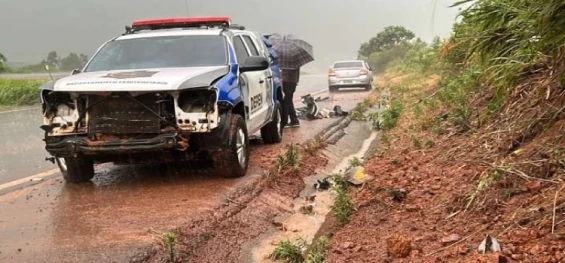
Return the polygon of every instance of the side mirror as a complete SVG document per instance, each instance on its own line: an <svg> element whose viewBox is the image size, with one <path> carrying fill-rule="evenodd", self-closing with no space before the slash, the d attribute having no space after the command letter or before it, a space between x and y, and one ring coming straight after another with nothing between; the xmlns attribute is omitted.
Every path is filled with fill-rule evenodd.
<svg viewBox="0 0 565 263"><path fill-rule="evenodd" d="M71 72L71 75L75 75L81 73L81 70L77 69L73 69Z"/></svg>
<svg viewBox="0 0 565 263"><path fill-rule="evenodd" d="M266 70L269 68L270 64L269 60L267 58L259 56L252 56L247 58L245 62L241 65L240 66L240 72L259 71Z"/></svg>

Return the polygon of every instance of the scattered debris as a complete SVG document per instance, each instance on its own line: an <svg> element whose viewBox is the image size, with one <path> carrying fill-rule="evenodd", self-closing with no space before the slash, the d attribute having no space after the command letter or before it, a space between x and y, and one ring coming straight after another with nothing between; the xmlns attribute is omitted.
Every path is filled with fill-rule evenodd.
<svg viewBox="0 0 565 263"><path fill-rule="evenodd" d="M348 182L354 185L361 185L368 181L372 180L375 178L365 173L364 167L360 166L355 166L357 167L351 167L346 170L345 177Z"/></svg>
<svg viewBox="0 0 565 263"><path fill-rule="evenodd" d="M348 113L342 110L340 105L334 106L334 110L326 109L320 109L316 102L317 102L329 99L329 97L325 98L319 97L315 99L309 94L302 97L302 103L307 106L296 109L298 117L303 119L314 120L318 119L339 117L348 115Z"/></svg>
<svg viewBox="0 0 565 263"><path fill-rule="evenodd" d="M499 243L496 238L492 237L489 235L487 235L487 236L480 244L478 248L479 252L483 253L484 254L488 252L497 252L501 251L501 247Z"/></svg>
<svg viewBox="0 0 565 263"><path fill-rule="evenodd" d="M328 179L329 178L325 178L321 180L316 180L318 181L314 184L314 188L318 190L326 190L330 189L331 185L331 184Z"/></svg>

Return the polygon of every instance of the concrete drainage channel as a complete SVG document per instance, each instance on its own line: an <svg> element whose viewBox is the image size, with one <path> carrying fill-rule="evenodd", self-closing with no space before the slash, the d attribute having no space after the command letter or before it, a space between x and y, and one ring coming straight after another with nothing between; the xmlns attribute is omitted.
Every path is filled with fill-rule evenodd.
<svg viewBox="0 0 565 263"><path fill-rule="evenodd" d="M331 210L334 200L334 194L332 190L318 191L313 187L315 183L333 174L343 174L350 165L350 160L354 158L363 160L367 157L369 150L377 146L379 133L372 131L370 122L353 121L349 116L337 121L322 133L321 138L329 144L322 152L329 160L324 172L309 176L304 178L305 188L293 202L293 213L275 218L272 229L242 246L240 262L275 262L269 259L279 242L288 240L293 242L300 240L308 244L312 244L315 238L319 236L319 232ZM380 112L381 107L370 108L367 113ZM383 91L382 98L388 98L388 94ZM304 207L309 207L306 212Z"/></svg>

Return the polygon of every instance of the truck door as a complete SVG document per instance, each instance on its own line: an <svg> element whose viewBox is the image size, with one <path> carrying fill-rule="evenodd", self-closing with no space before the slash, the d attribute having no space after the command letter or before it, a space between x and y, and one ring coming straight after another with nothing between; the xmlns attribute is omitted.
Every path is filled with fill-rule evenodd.
<svg viewBox="0 0 565 263"><path fill-rule="evenodd" d="M268 118L270 104L268 94L273 89L269 89L272 80L267 76L270 76L270 69L263 71L246 72L240 75L245 85L242 86L248 119L248 128L249 134L256 133L265 123ZM256 45L250 36L242 33L234 38L234 48L238 57L238 63L243 64L248 56L258 56L260 55Z"/></svg>

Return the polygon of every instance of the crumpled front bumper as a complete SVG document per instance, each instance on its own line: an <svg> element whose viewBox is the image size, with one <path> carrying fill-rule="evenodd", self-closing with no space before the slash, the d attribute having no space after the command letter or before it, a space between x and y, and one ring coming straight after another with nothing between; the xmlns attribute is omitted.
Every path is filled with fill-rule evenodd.
<svg viewBox="0 0 565 263"><path fill-rule="evenodd" d="M59 141L55 142L48 142L45 149L54 156L63 157L67 157L79 155L121 154L126 153L134 153L149 152L173 149L183 150L189 147L188 139L176 133L174 134L162 134L151 138L137 139L120 139L104 141L92 140L85 136L67 137L63 138Z"/></svg>

